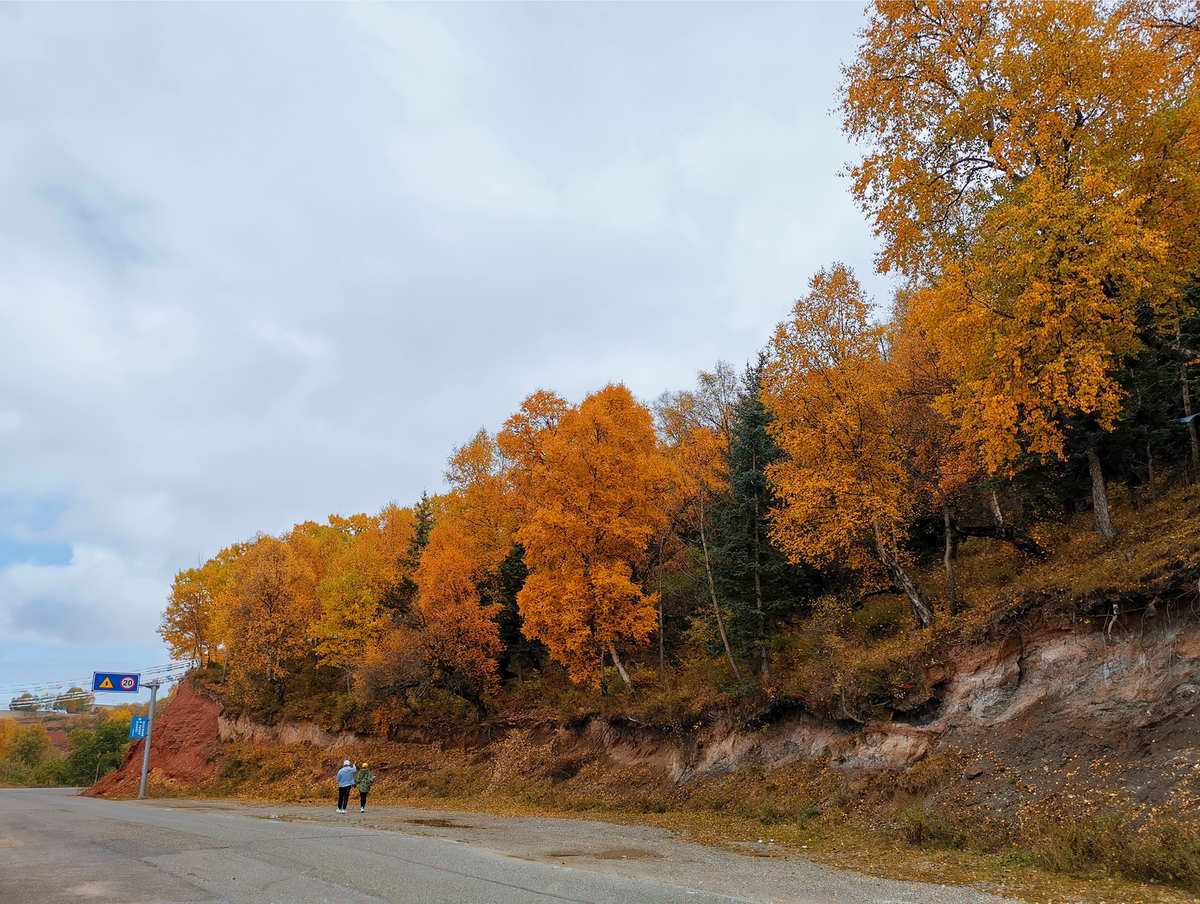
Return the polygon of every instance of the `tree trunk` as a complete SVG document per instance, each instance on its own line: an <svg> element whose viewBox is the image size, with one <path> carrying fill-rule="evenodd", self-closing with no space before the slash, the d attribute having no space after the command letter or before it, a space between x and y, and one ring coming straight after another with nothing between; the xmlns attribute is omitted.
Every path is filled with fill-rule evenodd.
<svg viewBox="0 0 1200 904"><path fill-rule="evenodd" d="M759 499L756 492L754 496L753 521L753 574L758 632L758 643L760 658L760 674L765 680L769 675L769 666L766 645L765 613L763 599L761 581Z"/></svg>
<svg viewBox="0 0 1200 904"><path fill-rule="evenodd" d="M632 683L624 667L614 644L610 642L608 648L609 653L620 676L627 689L632 689Z"/></svg>
<svg viewBox="0 0 1200 904"><path fill-rule="evenodd" d="M665 683L665 650L663 633L664 631L663 600L660 592L658 603L658 616L659 638L658 650L659 656L659 676L660 684Z"/></svg>
<svg viewBox="0 0 1200 904"><path fill-rule="evenodd" d="M1116 533L1112 525L1109 509L1106 485L1101 462L1094 446L1088 446L1087 455L1092 485L1092 497L1094 514L1097 528L1102 537L1107 541L1115 540Z"/></svg>
<svg viewBox="0 0 1200 904"><path fill-rule="evenodd" d="M1193 482L1200 483L1200 439L1195 419L1188 421L1187 426L1190 444ZM1190 418L1193 414L1187 368L1187 364L1185 363L1180 366L1183 408L1185 418Z"/></svg>
<svg viewBox="0 0 1200 904"><path fill-rule="evenodd" d="M995 489L992 489L990 495L992 513L998 529L1004 530L1005 524L1003 513Z"/></svg>
<svg viewBox="0 0 1200 904"><path fill-rule="evenodd" d="M888 570L896 589L908 597L913 613L921 628L928 628L933 622L933 612L928 603L924 600L915 584L899 562L898 555L893 554L883 536L878 521L873 522L877 552L881 561Z"/></svg>
<svg viewBox="0 0 1200 904"><path fill-rule="evenodd" d="M732 655L716 594L706 539L705 522L704 493L702 486L698 495L699 504L699 527L708 586L716 620L720 636L728 662L736 679L740 681L740 672Z"/></svg>
<svg viewBox="0 0 1200 904"><path fill-rule="evenodd" d="M956 582L957 533L953 525L948 505L943 504L944 536L944 562L949 610L952 615L957 615L960 610Z"/></svg>
<svg viewBox="0 0 1200 904"><path fill-rule="evenodd" d="M664 635L665 623L664 612L663 575L665 564L665 548L666 536L660 537L658 546L656 582L657 586L658 660L659 685L665 684L665 639Z"/></svg>

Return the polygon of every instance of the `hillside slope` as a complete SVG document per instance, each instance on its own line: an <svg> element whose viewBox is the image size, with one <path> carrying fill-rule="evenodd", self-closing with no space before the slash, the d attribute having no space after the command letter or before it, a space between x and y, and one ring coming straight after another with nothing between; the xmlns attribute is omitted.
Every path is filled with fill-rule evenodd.
<svg viewBox="0 0 1200 904"><path fill-rule="evenodd" d="M987 543L966 549L962 563L967 610L920 633L905 627L903 603L879 596L826 622L819 613L795 626L768 685L748 692L711 670L659 686L643 667L637 691L592 695L539 678L507 688L488 719L440 717L382 738L326 712L320 724L285 715L272 724L221 703L220 668L184 680L156 724L150 786L152 795L248 796L276 800L324 800L343 757L369 761L378 774L376 799L496 809L579 812L686 826L715 840L766 836L840 862L913 879L946 874L946 857L991 857L1003 874L1035 864L1060 874L1108 875L1200 890L1200 493L1187 489L1135 514L1122 509L1123 545L1110 547L1069 526L1042 537L1052 555L1034 564ZM141 744L91 793L117 797L136 794ZM1139 888L1107 900L1184 900ZM296 699L292 712L321 712L322 698ZM868 852L874 844L902 846L873 862ZM933 874L914 873L912 862L924 862Z"/></svg>

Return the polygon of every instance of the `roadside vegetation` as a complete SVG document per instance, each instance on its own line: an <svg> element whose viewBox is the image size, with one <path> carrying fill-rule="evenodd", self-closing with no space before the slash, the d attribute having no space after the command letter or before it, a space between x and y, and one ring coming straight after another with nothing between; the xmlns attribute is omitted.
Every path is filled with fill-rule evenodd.
<svg viewBox="0 0 1200 904"><path fill-rule="evenodd" d="M828 864L893 878L968 884L1030 902L1179 902L1195 900L1200 884L1196 858L1200 843L1195 820L1152 814L1127 798L1083 794L1067 813L1052 813L1033 799L1021 809L1022 824L982 820L925 799L932 786L953 776L953 764L933 761L910 773L881 775L868 785L847 787L845 775L809 762L768 770L748 768L676 786L645 766L627 766L571 749L558 749L535 732L510 732L503 744L480 750L369 740L327 754L304 746L231 745L216 778L189 793L261 801L327 803L330 771L343 754L371 762L380 777L373 792L375 803L505 814L553 815L662 826L690 839L767 857L798 853ZM384 826L387 818L378 808L368 824Z"/></svg>
<svg viewBox="0 0 1200 904"><path fill-rule="evenodd" d="M751 766L676 783L654 758L707 720L728 719L747 732L785 713L853 712L865 720L918 710L930 697L929 673L978 641L1029 619L1075 624L1081 632L1106 632L1115 599L1122 610L1111 629L1119 635L1193 621L1200 575L1200 489L1167 484L1155 498L1114 493L1112 515L1127 543L1113 548L1096 535L1087 510L1040 534L1048 555L1034 566L988 543L967 543L962 556L966 605L957 620L939 619L927 631L913 631L907 601L898 594L872 596L860 608L809 614L789 626L789 645L772 657L772 686L735 680L719 648L697 656L692 668L673 668L659 684L653 660L633 667L633 689L623 689L609 666L611 689L582 687L551 666L505 683L481 721L470 704L450 694L430 698L391 736L363 731L361 741L335 749L239 742L226 745L215 775L199 785L157 791L278 801L325 801L330 776L345 754L374 764L377 802L501 812L577 815L661 825L713 844L767 841L767 852L795 851L837 865L899 878L975 883L1030 901L1183 901L1200 894L1200 828L1194 783L1185 783L1169 801L1148 804L1123 790L1119 764L1072 755L1066 766L1046 774L1042 762L1005 762L992 779L1012 795L1002 807L991 803L992 789L964 779L968 752L948 749L905 770L853 775L819 759L767 769ZM636 762L611 757L585 730L591 716L625 728ZM919 587L935 588L940 578L939 563L931 560L913 571ZM194 678L220 693L223 665L215 662Z"/></svg>
<svg viewBox="0 0 1200 904"><path fill-rule="evenodd" d="M52 717L48 720L36 716L19 721L12 718L0 718L0 785L19 786L88 786L119 766L129 745L130 712L127 707L78 718L68 725ZM66 733L67 750L59 750L52 742L48 724L57 732Z"/></svg>

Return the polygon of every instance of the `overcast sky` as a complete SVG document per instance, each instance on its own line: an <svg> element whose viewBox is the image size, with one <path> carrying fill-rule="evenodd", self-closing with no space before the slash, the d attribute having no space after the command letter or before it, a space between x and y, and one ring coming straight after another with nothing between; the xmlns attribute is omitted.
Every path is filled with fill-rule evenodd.
<svg viewBox="0 0 1200 904"><path fill-rule="evenodd" d="M549 387L574 400L610 381L623 381L644 400L686 384L720 357L740 365L762 345L817 266L843 258L881 295L885 285L870 273L875 244L838 171L852 154L832 113L840 64L851 55L862 14L860 5L485 5L457 6L7 5L0 6L0 696L15 685L166 662L155 631L172 575L231 542L337 512L371 511L439 489L446 454L481 426L496 427L532 389Z"/></svg>

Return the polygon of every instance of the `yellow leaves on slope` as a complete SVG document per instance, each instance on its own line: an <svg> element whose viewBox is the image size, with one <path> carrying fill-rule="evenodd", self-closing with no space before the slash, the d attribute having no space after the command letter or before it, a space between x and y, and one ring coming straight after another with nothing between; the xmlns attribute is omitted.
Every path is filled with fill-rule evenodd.
<svg viewBox="0 0 1200 904"><path fill-rule="evenodd" d="M1196 115L1191 73L1180 65L1178 30L1163 29L1148 3L1131 2L1108 5L1031 0L920 2L875 2L856 58L845 70L841 107L845 131L870 149L851 170L854 193L886 243L880 265L912 275L936 272L946 254L962 254L980 229L984 215L1036 172L1058 187L1076 185L1086 172L1101 172L1147 199L1180 195L1180 175L1193 185L1181 195L1194 198Z"/></svg>
<svg viewBox="0 0 1200 904"><path fill-rule="evenodd" d="M1138 314L1162 309L1178 290L1164 264L1168 252L1164 239L1139 221L1137 198L1129 198L1099 176L1090 176L1076 189L1057 189L1035 173L1010 202L990 213L974 253L947 270L937 284L913 295L911 317L927 332L953 370L956 386L943 405L960 426L964 444L978 448L988 470L1003 470L1022 454L1063 455L1066 420L1074 416L1089 416L1103 429L1112 429L1124 403L1117 377L1119 362L1140 349Z"/></svg>
<svg viewBox="0 0 1200 904"><path fill-rule="evenodd" d="M912 505L901 463L887 434L889 395L882 352L883 331L869 322L869 306L857 280L847 266L838 264L813 276L808 294L794 305L791 319L778 328L774 341L775 355L764 376L764 401L774 417L770 430L785 457L768 467L768 475L782 504L775 518L773 538L793 560L823 564L857 552L877 521L890 526L905 522Z"/></svg>
<svg viewBox="0 0 1200 904"><path fill-rule="evenodd" d="M853 171L853 191L885 243L879 264L915 279L912 319L931 340L955 384L934 405L959 427L959 443L978 452L987 470L1004 471L1023 455L1063 456L1068 422L1080 417L1103 429L1112 429L1124 403L1115 373L1150 334L1172 335L1180 320L1180 280L1200 269L1200 100L1195 85L1194 28L1186 27L1171 3L1131 2L1106 5L1023 0L926 2L881 2L873 5L856 60L845 69L842 103L844 128L868 149Z"/></svg>

